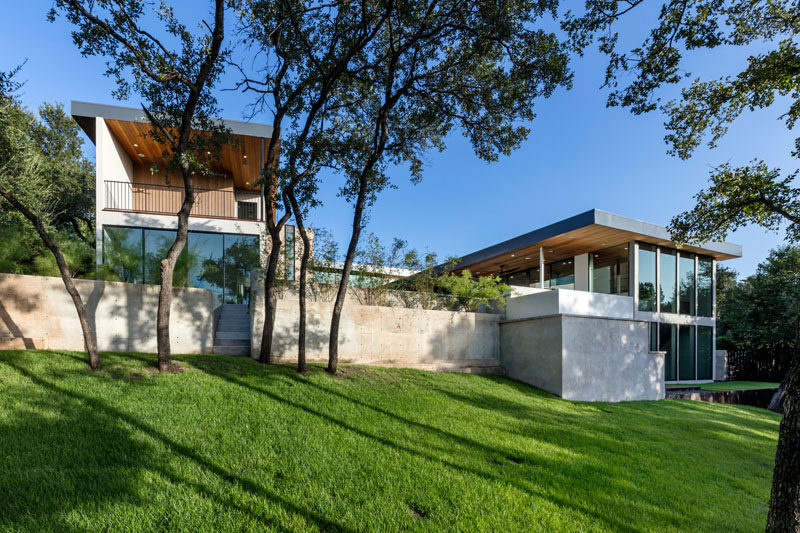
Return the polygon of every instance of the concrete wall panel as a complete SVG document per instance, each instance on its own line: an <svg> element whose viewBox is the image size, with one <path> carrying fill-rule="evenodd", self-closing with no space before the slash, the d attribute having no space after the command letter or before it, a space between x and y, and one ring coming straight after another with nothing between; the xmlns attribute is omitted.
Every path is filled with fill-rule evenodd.
<svg viewBox="0 0 800 533"><path fill-rule="evenodd" d="M560 315L501 323L500 328L500 343L501 363L510 377L537 387L557 395L562 395L562 324Z"/></svg>

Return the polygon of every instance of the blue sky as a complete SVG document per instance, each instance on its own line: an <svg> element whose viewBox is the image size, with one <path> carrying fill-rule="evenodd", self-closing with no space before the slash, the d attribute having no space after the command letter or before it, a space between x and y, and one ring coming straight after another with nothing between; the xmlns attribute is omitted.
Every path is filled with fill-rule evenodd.
<svg viewBox="0 0 800 533"><path fill-rule="evenodd" d="M394 237L406 238L411 246L436 252L441 257L465 254L592 208L596 208L664 225L677 213L692 206L692 196L706 184L709 170L720 163L743 164L756 157L785 170L797 168L790 154L793 137L778 118L786 106L742 115L714 151L702 147L688 162L666 155L662 115L634 116L624 110L605 108L605 93L600 89L605 65L603 58L593 53L572 63L575 74L573 90L562 90L549 99L540 101L530 137L514 154L490 165L479 160L459 135L451 136L446 152L429 154L423 182L413 186L402 168L395 171L392 179L397 187L382 194L370 214L368 229L388 243ZM69 103L71 99L113 104L113 82L102 75L105 68L102 59L81 57L70 38L70 26L62 19L54 23L46 22L47 2L18 2L0 21L0 47L3 51L0 70L6 70L27 59L21 78L27 81L21 98L32 109L45 100ZM336 195L340 183L335 178L323 184L320 196L325 204L311 213L310 224L331 230L342 243L349 237L352 207ZM769 251L783 242L783 236L752 227L729 236L728 240L744 245L744 258L726 262L744 275L751 274ZM717 50L692 57L687 65L694 75L710 78L741 71L745 58L741 51ZM219 94L225 117L240 119L248 97L227 90ZM632 31L646 27L646 12L627 22ZM134 98L126 104L139 105Z"/></svg>

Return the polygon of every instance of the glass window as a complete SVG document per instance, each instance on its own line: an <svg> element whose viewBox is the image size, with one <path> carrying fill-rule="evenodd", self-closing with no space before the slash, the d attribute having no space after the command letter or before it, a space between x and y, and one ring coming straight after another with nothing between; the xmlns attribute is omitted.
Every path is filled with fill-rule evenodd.
<svg viewBox="0 0 800 533"><path fill-rule="evenodd" d="M137 228L111 227L105 226L103 230L103 262L104 266L102 277L109 280L131 283L141 283L143 279L143 251L142 230Z"/></svg>
<svg viewBox="0 0 800 533"><path fill-rule="evenodd" d="M713 328L709 326L698 326L697 331L697 379L712 379L713 345Z"/></svg>
<svg viewBox="0 0 800 533"><path fill-rule="evenodd" d="M638 274L638 299L639 297L638 308L641 311L645 311L656 312L656 256L655 247L643 244L639 245L637 262Z"/></svg>
<svg viewBox="0 0 800 533"><path fill-rule="evenodd" d="M530 285L529 280L529 274L527 270L515 273L509 274L507 278L507 284L513 286L527 287Z"/></svg>
<svg viewBox="0 0 800 533"><path fill-rule="evenodd" d="M257 209L258 205L254 202L244 201L237 201L237 214L239 219L253 220L257 219Z"/></svg>
<svg viewBox="0 0 800 533"><path fill-rule="evenodd" d="M589 254L590 266L590 291L606 294L628 295L629 276L628 259L628 243L608 248Z"/></svg>
<svg viewBox="0 0 800 533"><path fill-rule="evenodd" d="M681 314L691 315L695 315L695 260L693 255L681 253L679 262L680 272L680 291L679 310Z"/></svg>
<svg viewBox="0 0 800 533"><path fill-rule="evenodd" d="M144 229L144 271L145 283L156 285L161 285L161 262L166 256L176 237L176 231L168 230ZM173 272L173 287L187 287L189 265L187 248L185 247L179 256Z"/></svg>
<svg viewBox="0 0 800 533"><path fill-rule="evenodd" d="M211 290L221 302L223 300L224 270L223 235L214 233L190 232L188 238L188 253L189 259L188 286Z"/></svg>
<svg viewBox="0 0 800 533"><path fill-rule="evenodd" d="M285 256L285 269L286 279L292 282L295 278L295 227L290 225L285 225L285 244L284 248Z"/></svg>
<svg viewBox="0 0 800 533"><path fill-rule="evenodd" d="M695 330L694 326L682 325L679 328L679 359L678 363L679 375L680 380L695 380Z"/></svg>
<svg viewBox="0 0 800 533"><path fill-rule="evenodd" d="M677 327L673 324L660 324L659 331L659 351L666 352L665 357L665 381L675 381L677 374L676 348L677 342Z"/></svg>
<svg viewBox="0 0 800 533"><path fill-rule="evenodd" d="M659 288L660 300L660 311L667 313L677 313L677 308L676 302L677 296L676 277L677 273L676 254L675 250L660 249L660 284Z"/></svg>
<svg viewBox="0 0 800 533"><path fill-rule="evenodd" d="M224 234L224 264L225 304L249 304L250 290L250 271L259 265L259 240L258 236Z"/></svg>
<svg viewBox="0 0 800 533"><path fill-rule="evenodd" d="M658 323L654 322L649 323L649 333L650 337L649 342L649 351L654 352L659 351Z"/></svg>
<svg viewBox="0 0 800 533"><path fill-rule="evenodd" d="M698 263L698 275L697 279L698 287L697 295L698 301L698 315L708 317L713 316L713 292L712 288L713 278L713 261L708 258L699 258Z"/></svg>
<svg viewBox="0 0 800 533"><path fill-rule="evenodd" d="M571 259L545 265L545 286L558 289L574 289L574 261Z"/></svg>
<svg viewBox="0 0 800 533"><path fill-rule="evenodd" d="M540 279L540 268L537 266L529 269L529 286L535 288L539 288L541 280Z"/></svg>

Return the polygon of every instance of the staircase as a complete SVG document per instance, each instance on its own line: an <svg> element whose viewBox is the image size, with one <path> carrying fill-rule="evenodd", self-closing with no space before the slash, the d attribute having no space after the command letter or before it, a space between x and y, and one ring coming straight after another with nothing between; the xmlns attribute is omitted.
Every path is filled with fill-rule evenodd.
<svg viewBox="0 0 800 533"><path fill-rule="evenodd" d="M251 348L250 325L250 318L247 305L224 304L222 307L214 341L213 353L217 354L243 356L249 356Z"/></svg>

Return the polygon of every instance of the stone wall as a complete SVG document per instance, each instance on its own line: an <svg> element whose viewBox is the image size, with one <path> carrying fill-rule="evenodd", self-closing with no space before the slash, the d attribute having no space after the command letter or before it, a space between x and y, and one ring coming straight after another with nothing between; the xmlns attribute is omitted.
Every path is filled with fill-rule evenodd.
<svg viewBox="0 0 800 533"><path fill-rule="evenodd" d="M85 350L82 332L74 305L60 278L35 276L0 274L0 349L16 349L31 348L44 349ZM97 334L98 348L103 351L143 352L152 353L156 351L156 316L159 286L87 280L75 280L76 287L81 295ZM215 311L220 304L211 291L200 289L174 289L170 328L172 353L210 353L213 346Z"/></svg>
<svg viewBox="0 0 800 533"><path fill-rule="evenodd" d="M350 363L449 370L496 370L499 358L499 314L471 313L398 307L361 305L355 297L347 296L340 327L339 344L340 362ZM278 306L273 345L277 361L296 361L299 314L297 298L288 291L277 302ZM333 303L325 301L309 301L307 309L307 360L312 361L327 361L330 321ZM260 349L264 316L264 296L263 281L254 274L252 288L251 354L256 358Z"/></svg>

